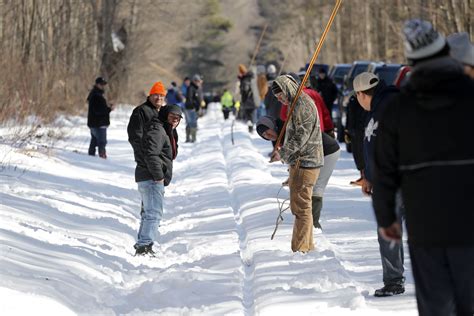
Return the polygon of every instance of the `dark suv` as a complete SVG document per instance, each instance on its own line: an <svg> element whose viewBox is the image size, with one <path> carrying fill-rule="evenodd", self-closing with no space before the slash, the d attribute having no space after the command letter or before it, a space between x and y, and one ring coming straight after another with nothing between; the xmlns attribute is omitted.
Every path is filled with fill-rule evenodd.
<svg viewBox="0 0 474 316"><path fill-rule="evenodd" d="M382 80L388 85L392 84L397 76L397 74L399 70L402 66L401 64L388 64L381 62L373 62L368 66L367 71L375 74L380 78L378 79Z"/></svg>

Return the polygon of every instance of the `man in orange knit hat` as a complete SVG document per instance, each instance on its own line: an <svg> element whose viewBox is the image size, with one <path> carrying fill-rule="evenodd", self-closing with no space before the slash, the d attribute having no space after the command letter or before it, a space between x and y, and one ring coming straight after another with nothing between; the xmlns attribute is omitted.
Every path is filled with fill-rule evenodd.
<svg viewBox="0 0 474 316"><path fill-rule="evenodd" d="M150 179L147 178L148 173L142 150L141 144L145 126L153 117L157 116L161 107L165 105L165 100L166 90L162 82L158 81L153 85L145 102L134 109L130 118L127 129L128 135L128 139L134 151L134 157L137 164L135 171L135 177L142 200L142 209L141 214L142 218L140 228L138 235L138 241L135 247L138 254L141 250L143 255L150 249L153 242L149 237L144 237L142 233L143 226L147 226L145 229L148 230L148 222L147 220L143 218L143 201L152 198L153 190L142 190L140 184L140 183Z"/></svg>

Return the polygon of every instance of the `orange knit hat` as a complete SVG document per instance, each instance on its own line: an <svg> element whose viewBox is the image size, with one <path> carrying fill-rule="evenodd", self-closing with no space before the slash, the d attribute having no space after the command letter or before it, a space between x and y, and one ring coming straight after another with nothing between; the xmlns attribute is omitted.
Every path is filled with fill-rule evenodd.
<svg viewBox="0 0 474 316"><path fill-rule="evenodd" d="M162 82L161 81L157 81L152 87L149 93L149 95L155 94L162 95L166 95L166 90Z"/></svg>
<svg viewBox="0 0 474 316"><path fill-rule="evenodd" d="M241 64L239 64L238 69L239 69L239 73L243 75L243 74L247 73L247 69L245 65Z"/></svg>

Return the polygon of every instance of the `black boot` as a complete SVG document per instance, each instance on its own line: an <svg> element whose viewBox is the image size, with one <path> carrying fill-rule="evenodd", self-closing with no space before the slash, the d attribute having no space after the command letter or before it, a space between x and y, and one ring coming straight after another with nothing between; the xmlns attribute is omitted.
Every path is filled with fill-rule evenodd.
<svg viewBox="0 0 474 316"><path fill-rule="evenodd" d="M316 228L322 229L322 228L319 222L322 206L322 197L314 196L312 196L312 208L313 222L313 226Z"/></svg>

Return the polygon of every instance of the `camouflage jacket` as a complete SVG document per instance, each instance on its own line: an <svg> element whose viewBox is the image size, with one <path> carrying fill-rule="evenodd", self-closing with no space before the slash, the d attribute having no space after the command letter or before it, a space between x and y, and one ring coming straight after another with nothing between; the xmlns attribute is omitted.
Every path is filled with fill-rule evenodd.
<svg viewBox="0 0 474 316"><path fill-rule="evenodd" d="M299 161L300 167L313 168L319 168L323 166L323 154L322 137L319 119L316 107L310 97L302 92L297 101L294 111L291 116L286 128L285 140L280 152L282 161L290 165L295 165ZM297 93L298 85L292 77L285 75L278 77L275 81L286 95L291 103Z"/></svg>

